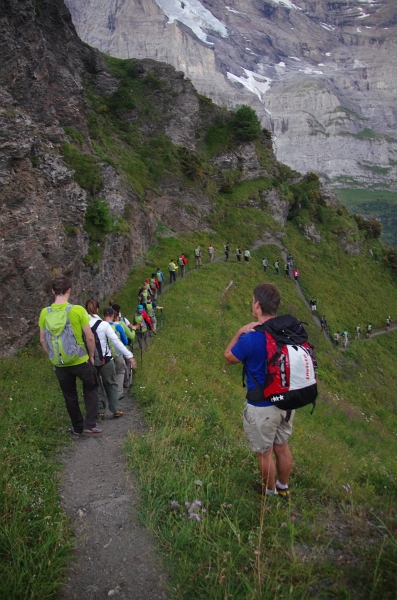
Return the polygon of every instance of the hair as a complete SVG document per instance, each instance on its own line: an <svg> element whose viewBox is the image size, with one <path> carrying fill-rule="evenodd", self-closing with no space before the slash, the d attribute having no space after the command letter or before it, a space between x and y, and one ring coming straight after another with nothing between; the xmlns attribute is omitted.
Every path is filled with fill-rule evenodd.
<svg viewBox="0 0 397 600"><path fill-rule="evenodd" d="M88 313L92 316L99 313L99 310L100 306L98 301L92 298L88 300L87 299L85 306L86 309Z"/></svg>
<svg viewBox="0 0 397 600"><path fill-rule="evenodd" d="M62 276L58 276L60 277L55 278L52 283L52 289L56 297L57 296L64 295L71 287L71 281L68 277Z"/></svg>
<svg viewBox="0 0 397 600"><path fill-rule="evenodd" d="M280 293L278 289L275 285L268 283L264 283L257 286L254 290L253 294L255 300L259 302L263 315L274 315L276 314L280 304Z"/></svg>
<svg viewBox="0 0 397 600"><path fill-rule="evenodd" d="M109 301L109 306L112 307L114 303L114 301L115 300L111 299Z"/></svg>
<svg viewBox="0 0 397 600"><path fill-rule="evenodd" d="M114 312L118 314L120 313L120 310L121 308L119 304L113 303L111 306L112 309L113 307Z"/></svg>

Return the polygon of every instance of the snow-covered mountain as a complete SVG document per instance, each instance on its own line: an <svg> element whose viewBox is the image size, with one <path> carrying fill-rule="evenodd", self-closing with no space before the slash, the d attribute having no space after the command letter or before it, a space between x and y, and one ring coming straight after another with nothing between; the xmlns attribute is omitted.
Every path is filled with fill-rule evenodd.
<svg viewBox="0 0 397 600"><path fill-rule="evenodd" d="M277 158L299 171L315 170L336 187L356 186L397 188L397 0L228 0L228 6L216 0L66 0L79 36L89 44L108 54L119 57L151 58L171 64L191 79L198 91L211 97L216 103L231 106L249 104L257 111L263 125L273 132Z"/></svg>

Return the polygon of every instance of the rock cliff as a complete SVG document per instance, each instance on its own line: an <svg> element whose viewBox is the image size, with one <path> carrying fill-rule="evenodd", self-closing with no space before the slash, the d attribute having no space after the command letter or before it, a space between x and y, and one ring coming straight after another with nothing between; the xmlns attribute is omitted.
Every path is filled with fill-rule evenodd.
<svg viewBox="0 0 397 600"><path fill-rule="evenodd" d="M255 109L263 124L273 132L277 158L300 172L314 170L335 187L384 187L397 190L397 113L395 100L397 95L397 6L394 0L282 0L251 1L234 0L226 6L217 0L129 0L66 0L80 37L91 45L112 56L146 58L167 62L190 78L198 90L222 105L249 104Z"/></svg>
<svg viewBox="0 0 397 600"><path fill-rule="evenodd" d="M151 60L116 62L111 69L99 52L85 45L77 36L69 12L61 0L0 0L0 49L2 60L0 83L0 301L3 308L0 316L1 356L10 355L36 335L39 310L51 301L50 286L54 276L63 273L73 279L73 301L83 303L87 297L94 296L101 300L122 286L129 272L161 231L178 233L209 229L207 217L214 209L195 149L206 126L220 114L225 119L226 112L197 94L191 82L169 65ZM266 173L257 157L254 144L244 143L213 157L208 170L215 191L225 183L222 172L238 167L239 180L255 178ZM278 163L268 148L268 177L277 177ZM273 195L270 209L280 220L286 209L277 207L277 197ZM93 210L98 210L93 221L87 221Z"/></svg>

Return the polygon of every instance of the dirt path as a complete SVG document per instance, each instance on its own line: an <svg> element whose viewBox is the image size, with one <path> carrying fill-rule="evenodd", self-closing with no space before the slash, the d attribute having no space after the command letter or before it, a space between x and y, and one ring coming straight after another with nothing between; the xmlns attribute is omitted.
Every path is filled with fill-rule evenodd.
<svg viewBox="0 0 397 600"><path fill-rule="evenodd" d="M122 600L162 600L167 598L166 587L166 577L161 568L154 545L147 530L138 523L136 504L138 496L133 475L127 472L127 465L122 446L129 432L140 434L146 429L138 410L130 396L121 401L124 414L123 418L115 419L109 414L102 423L103 433L96 437L84 437L73 439L73 444L64 455L63 460L65 466L62 476L62 505L76 534L75 558L69 569L66 584L58 597L63 600L100 600L112 597Z"/></svg>

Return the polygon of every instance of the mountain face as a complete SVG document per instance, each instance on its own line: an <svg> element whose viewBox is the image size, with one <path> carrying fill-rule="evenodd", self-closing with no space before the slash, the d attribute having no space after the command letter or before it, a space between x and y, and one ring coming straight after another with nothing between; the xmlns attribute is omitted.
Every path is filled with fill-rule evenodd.
<svg viewBox="0 0 397 600"><path fill-rule="evenodd" d="M207 95L220 105L233 106L246 103L254 108L265 127L272 131L275 151L278 159L300 172L313 170L334 187L374 187L397 190L397 3L393 0L230 0L227 6L216 0L66 0L79 36L86 42L107 54L122 58L150 58L169 63L189 77L199 92Z"/></svg>

